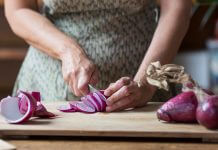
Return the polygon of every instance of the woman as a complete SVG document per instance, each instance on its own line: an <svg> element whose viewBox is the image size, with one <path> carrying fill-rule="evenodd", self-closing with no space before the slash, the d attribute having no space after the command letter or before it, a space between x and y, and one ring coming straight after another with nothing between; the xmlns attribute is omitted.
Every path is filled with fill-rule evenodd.
<svg viewBox="0 0 218 150"><path fill-rule="evenodd" d="M154 87L149 86L144 78L146 68L151 62L159 60L163 64L168 63L172 61L185 34L188 27L191 7L191 0L179 0L175 1L169 0L160 0L160 18L156 27L156 14L154 10L157 8L154 0L54 0L44 0L42 9L39 9L39 1L35 0L5 0L5 8L6 16L13 31L31 45L22 66L14 88L14 94L18 89L27 90L36 90L41 92L43 99L49 100L72 99L76 96L81 96L89 93L88 84L97 85L98 88L105 89L105 95L109 96L107 111L116 111L125 109L131 107L137 107L145 105L148 100L150 100L155 91Z"/></svg>

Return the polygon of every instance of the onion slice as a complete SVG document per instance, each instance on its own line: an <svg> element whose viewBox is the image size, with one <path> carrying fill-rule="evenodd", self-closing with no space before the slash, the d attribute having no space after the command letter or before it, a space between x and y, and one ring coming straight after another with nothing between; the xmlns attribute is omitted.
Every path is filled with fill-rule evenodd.
<svg viewBox="0 0 218 150"><path fill-rule="evenodd" d="M35 103L30 99L26 97L28 96L23 96L22 98L14 97L9 97L2 99L0 104L1 110L1 114L5 119L8 123L12 123L12 124L25 122L26 121L30 119L33 115L35 110ZM26 102L25 103L25 105L28 105L21 112L19 107L20 101Z"/></svg>
<svg viewBox="0 0 218 150"><path fill-rule="evenodd" d="M1 114L5 119L8 123L22 123L29 120L31 117L50 118L55 117L56 115L52 113L47 111L47 110L41 102L41 97L39 92L29 92L19 91L16 97L10 97L10 96L1 100L0 105Z"/></svg>
<svg viewBox="0 0 218 150"><path fill-rule="evenodd" d="M78 112L87 113L104 112L106 109L106 96L103 95L103 91L98 91L96 92L90 93L87 95L83 97L78 101L71 101L66 105L62 105L57 109L63 112Z"/></svg>

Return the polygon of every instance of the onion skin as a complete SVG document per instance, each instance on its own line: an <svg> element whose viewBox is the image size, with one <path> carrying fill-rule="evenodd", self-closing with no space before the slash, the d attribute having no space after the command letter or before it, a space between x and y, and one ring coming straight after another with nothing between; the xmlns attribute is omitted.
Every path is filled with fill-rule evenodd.
<svg viewBox="0 0 218 150"><path fill-rule="evenodd" d="M47 110L44 105L43 105L40 103L38 103L35 111L34 112L33 117L46 118L51 118L56 117L56 115L48 111Z"/></svg>
<svg viewBox="0 0 218 150"><path fill-rule="evenodd" d="M196 113L196 117L198 121L198 123L204 126L209 129L217 129L218 127L218 96L209 96L201 103L200 103L197 109Z"/></svg>
<svg viewBox="0 0 218 150"><path fill-rule="evenodd" d="M23 91L21 91L19 92L20 96L23 95L23 97L27 97L29 102L30 102L30 113L29 111L27 116L28 117L26 117L20 122L14 122L17 123L23 123L27 121L33 116L36 109L36 101L33 99L32 98L31 94L28 93Z"/></svg>
<svg viewBox="0 0 218 150"><path fill-rule="evenodd" d="M36 98L34 99L38 102L41 102L41 96L40 92L37 92L34 91L30 92L30 93L33 98Z"/></svg>
<svg viewBox="0 0 218 150"><path fill-rule="evenodd" d="M168 101L159 108L157 112L157 116L159 120L162 120L168 122L174 122L191 123L196 122L196 111L198 103L197 98L193 92L189 91L190 92L184 92L176 96Z"/></svg>

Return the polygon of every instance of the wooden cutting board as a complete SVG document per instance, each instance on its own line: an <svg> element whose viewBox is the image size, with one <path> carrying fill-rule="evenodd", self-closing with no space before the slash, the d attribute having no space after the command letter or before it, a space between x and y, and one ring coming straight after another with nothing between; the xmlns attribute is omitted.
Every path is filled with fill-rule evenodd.
<svg viewBox="0 0 218 150"><path fill-rule="evenodd" d="M12 145L0 139L0 150L15 150L16 148Z"/></svg>
<svg viewBox="0 0 218 150"><path fill-rule="evenodd" d="M47 103L46 105L49 110L57 114L59 116L54 119L33 119L25 124L19 125L7 124L0 115L0 136L9 135L36 135L59 136L113 136L136 137L164 137L193 138L210 138L208 139L218 138L218 131L214 131L208 130L201 126L197 124L174 124L166 123L159 121L156 117L156 111L160 104L161 103L149 103L147 107L142 108L129 111L110 113L83 114L81 113L63 113L56 110L57 106L62 104L66 104L66 102L51 103Z"/></svg>

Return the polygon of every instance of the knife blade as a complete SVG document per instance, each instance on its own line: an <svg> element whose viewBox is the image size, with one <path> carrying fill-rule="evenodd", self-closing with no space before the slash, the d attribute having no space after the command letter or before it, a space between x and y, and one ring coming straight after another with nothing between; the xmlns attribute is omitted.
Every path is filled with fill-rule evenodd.
<svg viewBox="0 0 218 150"><path fill-rule="evenodd" d="M89 87L90 92L96 92L100 90L98 90L93 86L90 84L88 85Z"/></svg>

